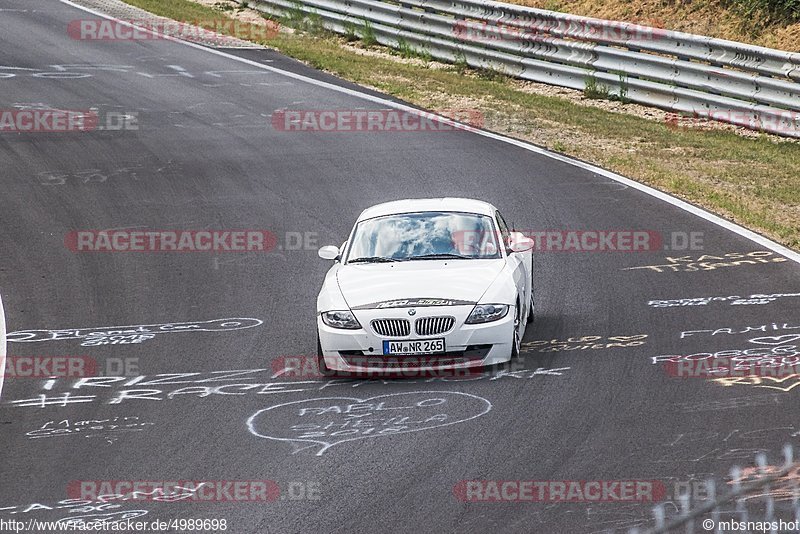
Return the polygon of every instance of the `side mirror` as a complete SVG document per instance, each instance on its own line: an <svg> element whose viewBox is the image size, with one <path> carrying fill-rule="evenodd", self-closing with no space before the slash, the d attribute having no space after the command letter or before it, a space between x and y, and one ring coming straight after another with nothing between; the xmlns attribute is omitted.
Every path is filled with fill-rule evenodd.
<svg viewBox="0 0 800 534"><path fill-rule="evenodd" d="M511 232L509 241L509 250L514 253L523 252L527 251L531 249L535 246L535 241L527 237L523 233L517 232Z"/></svg>
<svg viewBox="0 0 800 534"><path fill-rule="evenodd" d="M318 254L320 258L328 260L337 260L340 255L340 251L338 247L331 245L321 247L318 251Z"/></svg>

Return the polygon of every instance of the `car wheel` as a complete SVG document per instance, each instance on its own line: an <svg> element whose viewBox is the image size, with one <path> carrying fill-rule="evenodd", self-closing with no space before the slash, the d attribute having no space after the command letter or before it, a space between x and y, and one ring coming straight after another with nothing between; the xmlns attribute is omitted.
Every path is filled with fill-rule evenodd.
<svg viewBox="0 0 800 534"><path fill-rule="evenodd" d="M527 319L527 323L530 324L534 323L535 315L535 305L534 300L533 291L531 291L530 305L528 314Z"/></svg>
<svg viewBox="0 0 800 534"><path fill-rule="evenodd" d="M318 366L320 374L327 377L331 377L336 376L336 371L329 369L326 364L324 358L319 337L317 335L317 356Z"/></svg>
<svg viewBox="0 0 800 534"><path fill-rule="evenodd" d="M519 329L521 321L521 307L518 302L517 304L514 322L514 330L513 337L511 358L510 362L515 362L519 360L521 345L521 340L519 334Z"/></svg>

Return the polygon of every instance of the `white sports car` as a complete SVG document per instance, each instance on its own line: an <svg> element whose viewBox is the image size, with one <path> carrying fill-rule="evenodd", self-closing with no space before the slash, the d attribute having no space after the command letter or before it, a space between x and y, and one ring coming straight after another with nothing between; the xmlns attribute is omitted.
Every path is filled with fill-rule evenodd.
<svg viewBox="0 0 800 534"><path fill-rule="evenodd" d="M418 371L478 367L508 362L517 356L527 323L532 322L534 313L532 285L532 240L510 229L497 209L486 202L455 198L403 200L381 204L367 209L359 216L349 238L341 247L325 246L319 250L319 257L336 261L327 274L317 300L318 348L320 370L325 373L352 372Z"/></svg>

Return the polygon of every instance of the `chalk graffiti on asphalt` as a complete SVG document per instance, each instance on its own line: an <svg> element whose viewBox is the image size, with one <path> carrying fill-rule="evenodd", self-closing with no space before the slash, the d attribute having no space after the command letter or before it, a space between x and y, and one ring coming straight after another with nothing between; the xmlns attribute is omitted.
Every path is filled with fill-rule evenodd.
<svg viewBox="0 0 800 534"><path fill-rule="evenodd" d="M389 380L376 380L342 379L270 382L272 371L268 369L259 369L185 373L174 373L128 377L86 377L71 381L55 378L45 380L42 387L45 392L29 398L12 400L4 403L9 406L34 408L63 407L75 404L102 403L113 405L125 403L162 401L180 398L225 398L233 396L286 394L310 391L323 391L329 388L355 388L378 383L386 385L396 384L464 382L480 380L520 379L527 380L542 377L561 377L571 367L549 368L540 367L535 369L489 372L463 377L435 377L416 380L403 379ZM54 392L61 386L67 391Z"/></svg>
<svg viewBox="0 0 800 534"><path fill-rule="evenodd" d="M659 300L651 300L647 302L648 306L655 308L680 307L691 306L704 306L718 303L732 305L763 305L771 303L783 298L800 297L800 293L775 293L773 294L752 294L748 296L724 296L702 297L677 299Z"/></svg>
<svg viewBox="0 0 800 534"><path fill-rule="evenodd" d="M793 388L793 377L800 376L800 352L797 345L783 345L779 346L765 346L740 349L727 349L714 352L701 352L690 354L672 354L651 356L651 364L661 365L667 374L674 377L692 377L708 379L723 385L748 384L755 386L771 388L788 391ZM769 383L782 383L788 380L790 387L773 386ZM755 377L760 377L764 380L754 381Z"/></svg>
<svg viewBox="0 0 800 534"><path fill-rule="evenodd" d="M742 397L735 397L718 400L705 400L698 402L683 402L675 404L682 412L689 413L708 411L735 410L768 406L774 407L782 405L781 396L778 394L770 394L766 395L761 395Z"/></svg>
<svg viewBox="0 0 800 534"><path fill-rule="evenodd" d="M742 385L781 391L787 393L800 385L800 374L789 374L784 376L755 376L727 377L713 378L712 381L726 387L730 387L738 385Z"/></svg>
<svg viewBox="0 0 800 534"><path fill-rule="evenodd" d="M720 255L702 255L696 258L691 256L671 257L665 257L667 264L662 264L628 267L621 270L630 270L647 269L656 273L671 272L686 272L709 271L725 267L739 267L743 265L752 265L784 262L789 261L785 258L777 255L771 251L753 251L745 253L728 253Z"/></svg>
<svg viewBox="0 0 800 534"><path fill-rule="evenodd" d="M777 501L781 501L796 500L800 494L800 465L795 464L787 473L779 477L768 485L760 489L747 493L744 497L745 500L756 499L762 499L766 497L770 497ZM784 469L784 466L768 465L763 466L752 466L746 467L740 471L739 476L728 481L729 485L738 484L747 484L766 477L774 476Z"/></svg>
<svg viewBox="0 0 800 534"><path fill-rule="evenodd" d="M434 429L466 422L486 414L493 408L491 402L482 397L466 393L447 391L419 391L383 395L362 399L351 397L330 397L298 401L276 405L258 411L247 420L247 426L252 435L265 439L310 445L296 447L294 453L312 447L321 447L316 453L318 457L334 445L364 439L386 437Z"/></svg>
<svg viewBox="0 0 800 534"><path fill-rule="evenodd" d="M111 439L115 435L121 433L143 431L143 427L155 425L150 422L140 422L139 416L131 416L121 417L72 421L68 419L59 420L51 420L42 425L38 429L30 431L25 434L29 439L37 439L68 436L81 435L87 438L100 437Z"/></svg>
<svg viewBox="0 0 800 534"><path fill-rule="evenodd" d="M590 350L631 347L644 345L648 334L636 334L627 336L619 335L605 337L596 335L570 337L564 340L555 339L547 340L537 340L521 343L521 352L538 352L542 353L567 351L576 350Z"/></svg>
<svg viewBox="0 0 800 534"><path fill-rule="evenodd" d="M651 356L652 364L667 363L677 363L683 361L691 361L709 359L730 359L733 361L762 361L766 358L775 359L782 357L786 358L800 355L800 351L797 345L783 345L772 347L751 347L743 349L727 349L714 352L701 352L689 354L671 354ZM786 363L794 363L793 360Z"/></svg>
<svg viewBox="0 0 800 534"><path fill-rule="evenodd" d="M7 333L7 342L38 342L68 340L82 340L81 346L91 346L125 344L137 344L152 339L157 335L162 334L186 332L209 332L230 331L251 328L261 325L263 321L251 318L229 318L204 321L167 323L144 325L78 328L51 330L24 330Z"/></svg>
<svg viewBox="0 0 800 534"><path fill-rule="evenodd" d="M800 330L800 325L795 325L784 322L773 322L768 324L756 326L736 327L728 327L713 329L691 330L680 332L680 339L700 335L708 335L712 336L721 335L734 335L758 332L764 332L764 333L776 331L778 332L796 330ZM775 345L800 340L800 331L799 333L774 336L768 336L751 339L750 342L761 344Z"/></svg>
<svg viewBox="0 0 800 534"><path fill-rule="evenodd" d="M0 506L0 515L5 514L53 513L84 514L82 515L69 515L55 521L64 524L70 524L78 530L87 530L81 526L104 523L103 528L107 529L120 522L146 515L149 510L125 510L126 501L135 501L139 502L143 499L158 502L169 503L193 498L199 489L207 483L198 483L195 487L186 487L178 485L169 488L159 487L151 489L135 489L126 493L111 493L99 495L95 498L70 498L47 504L38 502L22 505Z"/></svg>

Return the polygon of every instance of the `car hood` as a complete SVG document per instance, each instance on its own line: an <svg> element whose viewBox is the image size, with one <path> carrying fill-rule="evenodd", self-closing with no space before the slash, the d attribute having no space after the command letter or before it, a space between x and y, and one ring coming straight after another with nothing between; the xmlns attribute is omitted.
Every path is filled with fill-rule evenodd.
<svg viewBox="0 0 800 534"><path fill-rule="evenodd" d="M459 304L476 303L505 266L505 258L481 260L423 260L393 263L344 265L338 270L337 279L340 290L351 309L360 309L390 307L402 307L401 302L392 306L388 301L409 300L408 306L432 305L423 299L440 299L452 302L435 304Z"/></svg>

